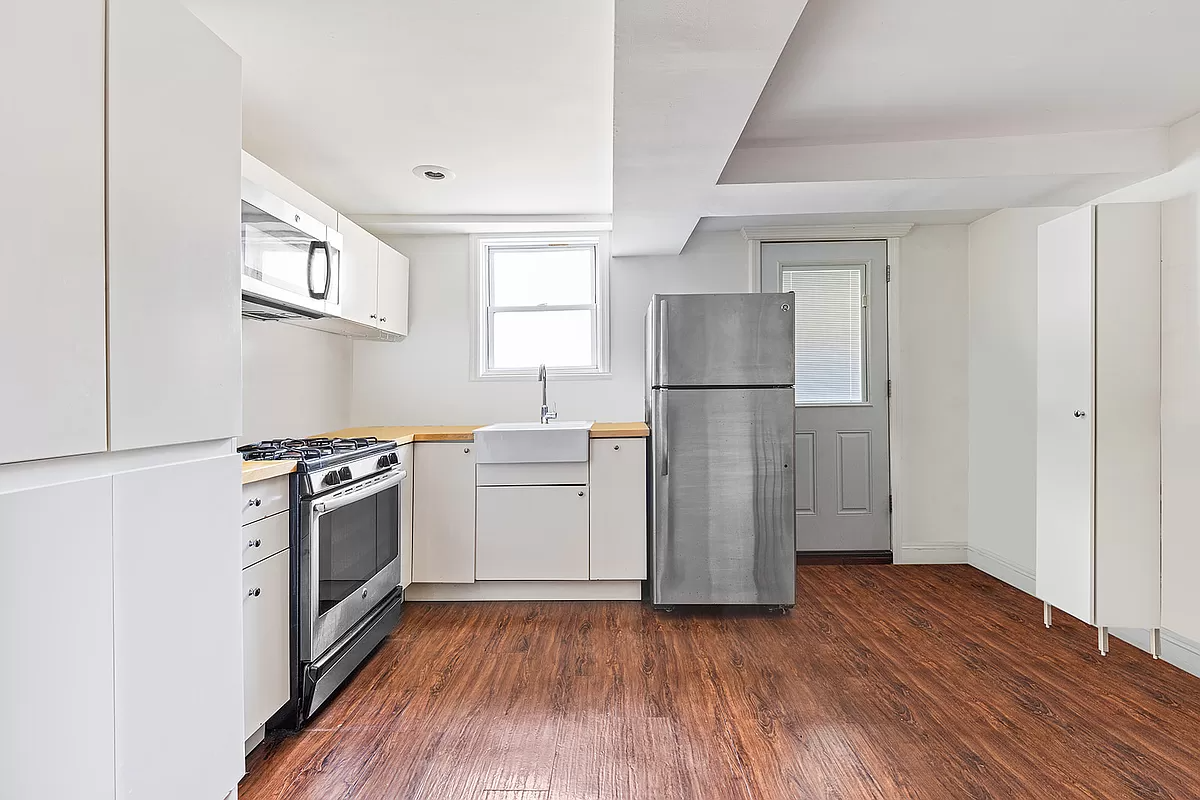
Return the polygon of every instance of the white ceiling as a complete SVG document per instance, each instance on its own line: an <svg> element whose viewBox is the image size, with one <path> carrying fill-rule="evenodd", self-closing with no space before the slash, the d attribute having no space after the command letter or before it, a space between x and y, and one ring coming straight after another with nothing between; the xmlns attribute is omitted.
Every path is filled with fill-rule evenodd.
<svg viewBox="0 0 1200 800"><path fill-rule="evenodd" d="M347 215L418 216L447 222L461 215L609 215L612 208L613 0L458 0L449 3L424 0L185 0L192 11L243 57L243 136L245 149ZM422 163L441 164L458 174L453 181L434 183L415 178L411 168Z"/></svg>
<svg viewBox="0 0 1200 800"><path fill-rule="evenodd" d="M1200 33L1200 2L1193 0L879 0L810 0L743 133L743 144L837 144L1028 135L1168 126L1200 110L1200 71L1197 67L1197 37Z"/></svg>
<svg viewBox="0 0 1200 800"><path fill-rule="evenodd" d="M617 0L616 119L613 253L678 253L701 219L703 231L772 223L745 218L869 221L871 215L960 220L987 208L1082 204L1170 169L1167 127L1200 110L1200 72L1194 65L1200 21L1200 0L812 0L784 4L763 0L739 17L728 3L704 2L699 13L687 15L678 4ZM727 129L744 117L746 121L734 144ZM775 50L768 78L761 73ZM792 30L787 14L801 13Z"/></svg>

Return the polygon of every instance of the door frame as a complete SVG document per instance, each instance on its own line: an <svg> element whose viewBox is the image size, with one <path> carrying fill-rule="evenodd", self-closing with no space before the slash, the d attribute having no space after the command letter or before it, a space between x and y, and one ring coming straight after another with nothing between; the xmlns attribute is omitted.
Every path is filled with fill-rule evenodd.
<svg viewBox="0 0 1200 800"><path fill-rule="evenodd" d="M906 482L901 448L904 386L902 366L905 362L899 330L901 307L897 281L892 279L900 274L900 239L909 233L915 225L908 223L890 224L745 227L741 231L748 244L748 285L751 292L761 292L761 249L763 244L806 242L824 242L885 241L887 252L887 374L892 390L888 399L889 472L892 503L889 524L893 563L909 563L905 548L905 514Z"/></svg>

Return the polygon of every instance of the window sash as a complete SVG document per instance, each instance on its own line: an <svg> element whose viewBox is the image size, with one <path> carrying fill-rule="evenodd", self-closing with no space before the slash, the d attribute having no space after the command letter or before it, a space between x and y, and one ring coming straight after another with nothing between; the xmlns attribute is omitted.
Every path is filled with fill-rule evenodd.
<svg viewBox="0 0 1200 800"><path fill-rule="evenodd" d="M869 277L866 265L859 263L829 263L782 265L780 269L780 289L784 286L786 273L793 273L855 271L859 273L859 288L860 296L858 364L859 382L861 400L803 400L797 397L794 404L798 407L848 406L864 406L871 405L869 329L870 316L868 306L869 291L868 283ZM797 297L795 312L798 316L802 309L802 301ZM796 372L797 386L800 386L800 375Z"/></svg>

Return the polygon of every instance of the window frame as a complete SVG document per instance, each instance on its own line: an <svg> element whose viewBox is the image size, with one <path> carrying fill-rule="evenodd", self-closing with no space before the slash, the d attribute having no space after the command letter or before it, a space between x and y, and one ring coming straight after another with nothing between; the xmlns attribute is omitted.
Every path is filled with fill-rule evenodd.
<svg viewBox="0 0 1200 800"><path fill-rule="evenodd" d="M492 367L494 335L493 320L498 311L534 313L546 311L586 310L592 312L592 364L580 367L546 367L550 377L569 377L574 379L605 378L612 376L609 358L609 243L607 232L586 233L490 234L474 234L470 236L471 316L472 323L470 376L472 380L490 381L536 379L538 366L513 369ZM493 254L497 250L520 251L535 251L562 246L593 249L592 303L533 306L493 306L491 301L494 295Z"/></svg>

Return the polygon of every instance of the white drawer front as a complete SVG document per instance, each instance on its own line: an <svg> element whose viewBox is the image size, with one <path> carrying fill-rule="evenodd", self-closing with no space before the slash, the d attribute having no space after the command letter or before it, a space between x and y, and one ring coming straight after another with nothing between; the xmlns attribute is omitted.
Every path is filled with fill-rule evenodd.
<svg viewBox="0 0 1200 800"><path fill-rule="evenodd" d="M242 526L243 569L287 548L289 544L289 533L290 513L283 512L273 516Z"/></svg>
<svg viewBox="0 0 1200 800"><path fill-rule="evenodd" d="M243 485L242 490L242 505L241 520L243 525L253 522L289 509L290 495L290 476L285 475Z"/></svg>

